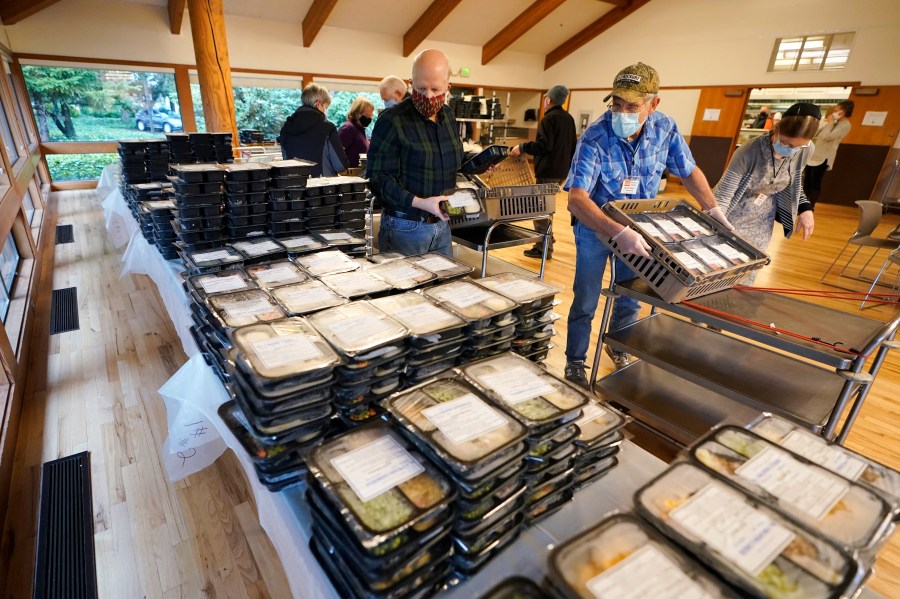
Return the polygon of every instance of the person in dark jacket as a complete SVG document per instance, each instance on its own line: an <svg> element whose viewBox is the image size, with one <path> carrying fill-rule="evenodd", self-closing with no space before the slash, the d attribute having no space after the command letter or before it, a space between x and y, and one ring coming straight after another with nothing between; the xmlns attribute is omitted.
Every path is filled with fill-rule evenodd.
<svg viewBox="0 0 900 599"><path fill-rule="evenodd" d="M574 119L563 107L569 95L569 89L563 85L555 85L547 93L545 100L545 113L539 125L536 139L531 142L526 142L512 148L509 156L516 157L524 153L535 156L534 165L537 183L552 183L561 184L568 174L576 146L576 129ZM543 244L539 243L524 252L527 257L541 258L543 254ZM538 220L533 222L536 230L545 234L550 223L545 220ZM548 260L552 255L553 239L552 236L547 253Z"/></svg>
<svg viewBox="0 0 900 599"><path fill-rule="evenodd" d="M297 158L311 161L317 163L311 170L311 176L333 176L348 168L348 161L335 125L326 119L327 109L331 102L330 94L326 88L315 84L310 84L303 89L301 96L301 105L286 121L281 130L278 140L282 147L282 154L285 159Z"/></svg>
<svg viewBox="0 0 900 599"><path fill-rule="evenodd" d="M374 113L374 105L365 96L359 96L352 103L347 116L347 121L337 130L350 167L358 167L360 162L360 154L365 154L369 146L369 142L366 136L366 128L371 124Z"/></svg>

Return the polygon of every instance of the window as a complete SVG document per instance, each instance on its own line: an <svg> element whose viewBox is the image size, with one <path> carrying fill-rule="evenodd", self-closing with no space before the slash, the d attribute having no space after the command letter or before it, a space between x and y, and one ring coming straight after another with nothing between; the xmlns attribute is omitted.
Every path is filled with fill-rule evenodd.
<svg viewBox="0 0 900 599"><path fill-rule="evenodd" d="M22 204L23 209L29 226L31 226L34 217L35 211L36 211L31 193L29 189L26 189L23 197Z"/></svg>
<svg viewBox="0 0 900 599"><path fill-rule="evenodd" d="M15 140L13 136L7 116L5 108L1 102L0 105L0 136L2 139L10 164L14 163L18 160L19 156L17 149Z"/></svg>
<svg viewBox="0 0 900 599"><path fill-rule="evenodd" d="M13 74L11 66L8 60L4 59L3 66L9 83L11 98L15 106L16 113L22 130L26 136L29 144L35 141L34 132L30 120L23 111L19 88L17 81Z"/></svg>
<svg viewBox="0 0 900 599"><path fill-rule="evenodd" d="M45 155L50 174L53 181L75 181L99 179L103 168L108 165L119 162L118 155L114 153L99 153L95 154L49 154Z"/></svg>
<svg viewBox="0 0 900 599"><path fill-rule="evenodd" d="M11 233L10 233L0 253L0 320L5 321L9 306L13 283L15 279L19 262L19 254L15 242Z"/></svg>
<svg viewBox="0 0 900 599"><path fill-rule="evenodd" d="M384 105L379 93L377 82L342 80L316 80L315 82L325 86L331 95L332 101L326 117L339 128L346 120L349 109L355 99L360 96L366 97L371 101L375 108L372 122L366 130L366 135L370 138L379 110Z"/></svg>
<svg viewBox="0 0 900 599"><path fill-rule="evenodd" d="M768 70L769 72L790 71L819 70L831 71L844 69L849 56L854 36L853 32L844 33L778 38L775 43Z"/></svg>

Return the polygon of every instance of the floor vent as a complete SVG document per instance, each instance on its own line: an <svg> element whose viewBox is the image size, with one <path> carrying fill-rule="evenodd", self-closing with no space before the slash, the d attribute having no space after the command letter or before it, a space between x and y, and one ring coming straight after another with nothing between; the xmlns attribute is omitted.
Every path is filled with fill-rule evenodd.
<svg viewBox="0 0 900 599"><path fill-rule="evenodd" d="M88 451L45 463L42 467L38 535L35 560L34 599L89 599L98 597L93 528L93 516L90 465L90 457Z"/></svg>
<svg viewBox="0 0 900 599"><path fill-rule="evenodd" d="M54 334L77 330L80 328L78 311L77 288L75 287L53 290L52 295L50 329L50 335Z"/></svg>
<svg viewBox="0 0 900 599"><path fill-rule="evenodd" d="M74 243L74 236L73 225L57 225L56 230L56 245L71 243Z"/></svg>

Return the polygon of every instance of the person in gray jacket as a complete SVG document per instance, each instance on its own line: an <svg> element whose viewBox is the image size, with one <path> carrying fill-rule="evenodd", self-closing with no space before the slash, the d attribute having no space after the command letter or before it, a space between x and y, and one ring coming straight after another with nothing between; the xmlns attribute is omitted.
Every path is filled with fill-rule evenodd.
<svg viewBox="0 0 900 599"><path fill-rule="evenodd" d="M805 164L814 150L811 139L817 131L822 112L814 103L798 103L791 106L784 114L781 120L768 134L762 135L743 145L735 152L725 173L713 190L718 203L737 233L762 251L766 250L771 240L774 223L782 224L785 236L789 238L799 225L804 241L813 233L814 219L811 205L804 192L802 181ZM756 271L741 282L749 285L755 277Z"/></svg>
<svg viewBox="0 0 900 599"><path fill-rule="evenodd" d="M804 189L813 208L818 200L821 192L822 179L826 171L832 170L838 147L842 140L850 131L851 127L848 119L853 114L854 104L852 100L846 100L837 104L822 121L818 131L813 139L815 150L808 160L804 175Z"/></svg>

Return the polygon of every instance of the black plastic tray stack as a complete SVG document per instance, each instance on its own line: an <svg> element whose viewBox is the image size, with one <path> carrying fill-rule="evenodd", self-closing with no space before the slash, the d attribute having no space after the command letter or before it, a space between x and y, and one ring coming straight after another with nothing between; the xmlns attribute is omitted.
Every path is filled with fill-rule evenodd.
<svg viewBox="0 0 900 599"><path fill-rule="evenodd" d="M312 163L301 160L278 160L269 163L271 167L270 174L268 197L268 230L270 235L274 237L292 237L307 232L306 213L308 202L305 198L305 192Z"/></svg>
<svg viewBox="0 0 900 599"><path fill-rule="evenodd" d="M188 133L167 133L166 137L169 144L169 162L172 164L187 164L194 163L195 159L190 137Z"/></svg>
<svg viewBox="0 0 900 599"><path fill-rule="evenodd" d="M192 149L196 162L201 163L209 162L226 163L230 163L234 161L232 146L232 134L229 132L197 132L188 134L190 139Z"/></svg>
<svg viewBox="0 0 900 599"><path fill-rule="evenodd" d="M147 176L149 181L166 181L168 175L169 153L169 145L168 140L148 140L146 143L147 147L147 151L145 159L145 165Z"/></svg>
<svg viewBox="0 0 900 599"><path fill-rule="evenodd" d="M617 456L624 438L624 428L628 418L607 404L593 401L583 408L583 415L575 423L579 430L579 435L573 441L577 449L572 459L574 470L574 489L577 490L601 478L619 464Z"/></svg>
<svg viewBox="0 0 900 599"><path fill-rule="evenodd" d="M143 207L150 215L153 226L153 241L161 255L168 260L178 259L179 255L175 244L177 237L171 223L174 217L174 194L170 191L164 191L158 200L144 202Z"/></svg>
<svg viewBox="0 0 900 599"><path fill-rule="evenodd" d="M365 238L367 229L366 218L368 210L368 202L366 188L367 180L360 177L338 177L338 199L337 222L338 228L351 231L358 236Z"/></svg>
<svg viewBox="0 0 900 599"><path fill-rule="evenodd" d="M267 163L254 163L229 164L222 167L225 172L225 210L228 235L232 242L267 235L267 214L266 193L269 177L269 167Z"/></svg>
<svg viewBox="0 0 900 599"><path fill-rule="evenodd" d="M263 132L257 129L241 129L239 132L239 141L242 146L259 145L263 144L265 140L265 136Z"/></svg>
<svg viewBox="0 0 900 599"><path fill-rule="evenodd" d="M306 230L311 231L322 231L336 228L339 196L338 191L339 186L338 181L339 177L318 177L310 178L307 182L304 197L306 201L306 209L304 219Z"/></svg>
<svg viewBox="0 0 900 599"><path fill-rule="evenodd" d="M121 166L121 181L123 186L150 182L149 181L146 165L148 153L147 140L119 140L117 150Z"/></svg>
<svg viewBox="0 0 900 599"><path fill-rule="evenodd" d="M174 174L173 181L175 193L176 217L173 222L173 227L178 238L180 250L187 251L211 249L222 246L226 241L225 217L223 213L224 199L221 188L226 173L216 164L194 164L182 165L172 164L171 169Z"/></svg>

